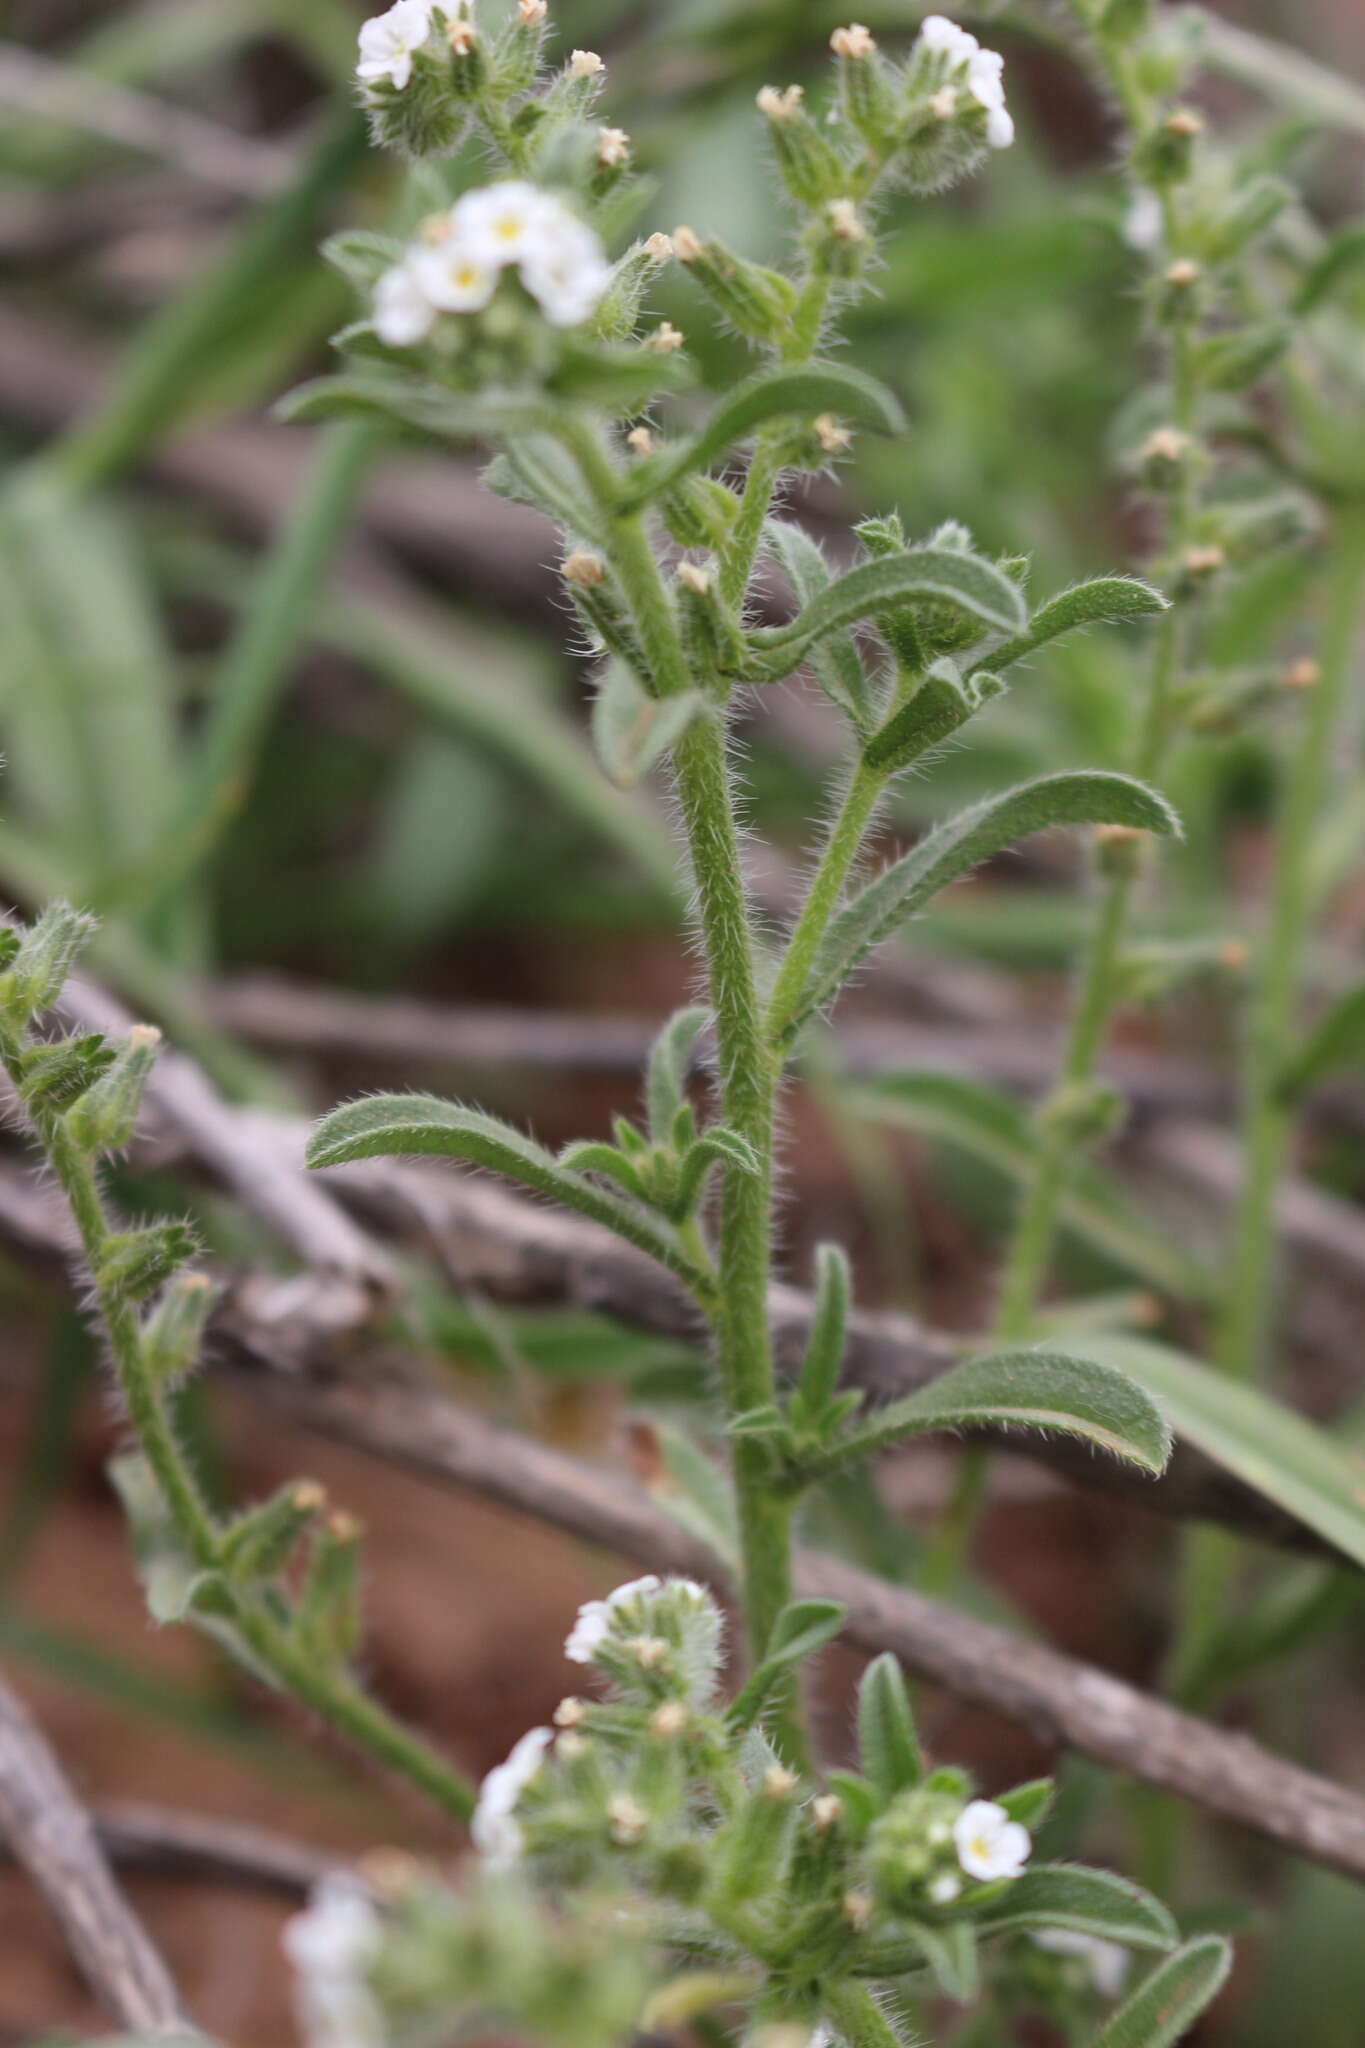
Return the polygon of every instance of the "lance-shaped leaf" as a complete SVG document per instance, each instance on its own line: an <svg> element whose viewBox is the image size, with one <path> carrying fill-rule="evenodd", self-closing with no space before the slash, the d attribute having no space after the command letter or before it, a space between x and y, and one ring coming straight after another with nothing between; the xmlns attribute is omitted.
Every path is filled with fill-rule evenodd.
<svg viewBox="0 0 1365 2048"><path fill-rule="evenodd" d="M446 1156L499 1173L588 1216L654 1257L693 1287L705 1287L704 1278L671 1239L629 1204L562 1166L546 1148L503 1121L431 1095L376 1095L340 1107L322 1120L310 1137L306 1162L313 1168L323 1168L372 1157L417 1155Z"/></svg>
<svg viewBox="0 0 1365 2048"><path fill-rule="evenodd" d="M1092 2048L1174 2048L1208 2007L1229 1975L1232 1951L1229 1944L1219 1937L1208 1936L1193 1940L1162 1962L1111 2017L1095 2040Z"/></svg>
<svg viewBox="0 0 1365 2048"><path fill-rule="evenodd" d="M1294 1101L1336 1073L1365 1068L1365 982L1361 983L1334 1003L1319 1020L1280 1078L1279 1092L1286 1101Z"/></svg>
<svg viewBox="0 0 1365 2048"><path fill-rule="evenodd" d="M874 720L873 695L855 639L850 632L833 633L810 655L810 666L818 686L862 735ZM789 581L800 607L808 606L834 582L829 564L815 541L802 529L786 521L770 520L764 532L772 553Z"/></svg>
<svg viewBox="0 0 1365 2048"><path fill-rule="evenodd" d="M687 1150L680 1170L676 1206L678 1221L690 1215L700 1198L707 1175L716 1165L727 1165L746 1175L755 1176L761 1171L758 1155L741 1135L723 1126L713 1126L703 1133Z"/></svg>
<svg viewBox="0 0 1365 2048"><path fill-rule="evenodd" d="M955 663L945 656L934 663L909 702L876 732L863 749L866 766L887 773L898 773L954 734L982 707L1005 692L1007 685L999 675L981 669L964 678Z"/></svg>
<svg viewBox="0 0 1365 2048"><path fill-rule="evenodd" d="M693 1005L675 1011L658 1035L650 1052L646 1082L646 1105L650 1134L656 1144L666 1143L670 1136L675 1115L685 1098L685 1085L695 1045L711 1014L705 1006Z"/></svg>
<svg viewBox="0 0 1365 2048"><path fill-rule="evenodd" d="M1096 624L1128 621L1156 615L1169 609L1167 598L1140 579L1116 576L1096 579L1062 592L1041 606L1021 632L983 654L982 665L998 673L1049 642L1075 630Z"/></svg>
<svg viewBox="0 0 1365 2048"><path fill-rule="evenodd" d="M704 468L731 446L773 419L793 416L811 418L826 412L888 434L902 431L906 421L896 397L873 379L840 363L818 363L760 371L737 386L692 437L636 465L623 492L622 509L634 509L668 490L684 476Z"/></svg>
<svg viewBox="0 0 1365 2048"><path fill-rule="evenodd" d="M857 1719L859 1760L863 1776L875 1789L883 1805L899 1792L917 1784L923 1773L923 1762L912 1710L901 1668L889 1651L875 1658L868 1666L859 1685Z"/></svg>
<svg viewBox="0 0 1365 2048"><path fill-rule="evenodd" d="M798 1385L810 1416L820 1416L835 1394L842 1365L851 1289L851 1274L848 1257L839 1245L827 1242L817 1246L815 1308L799 1372Z"/></svg>
<svg viewBox="0 0 1365 2048"><path fill-rule="evenodd" d="M910 1395L885 1405L836 1443L804 1460L794 1478L804 1484L911 1437L932 1432L982 1428L1017 1428L1076 1436L1155 1475L1163 1471L1170 1454L1171 1432L1164 1415L1144 1388L1124 1373L1062 1352L1036 1348L995 1353L961 1362Z"/></svg>
<svg viewBox="0 0 1365 2048"><path fill-rule="evenodd" d="M443 439L461 442L491 440L519 434L532 434L554 428L553 409L542 393L486 391L468 397L417 377L383 372L376 368L372 373L329 376L306 383L284 397L276 407L276 416L290 423L305 423L337 417L382 417Z"/></svg>
<svg viewBox="0 0 1365 2048"><path fill-rule="evenodd" d="M791 1020L790 1031L832 998L865 955L887 938L952 881L1023 836L1057 825L1122 824L1164 835L1179 835L1179 820L1164 799L1146 785L1113 772L1093 771L1057 774L1020 785L998 797L988 799L950 819L854 895L833 920L816 955L809 980Z"/></svg>
<svg viewBox="0 0 1365 2048"><path fill-rule="evenodd" d="M648 696L625 661L612 661L608 665L594 699L591 724L594 745L606 774L622 789L631 789L672 747L690 724L707 710L706 700L698 690L687 690L660 700Z"/></svg>
<svg viewBox="0 0 1365 2048"><path fill-rule="evenodd" d="M1022 633L1028 617L1019 588L999 568L976 555L955 548L926 546L862 563L824 589L786 626L753 632L748 639L753 653L745 671L748 681L780 681L831 635L916 599L933 598L953 604L1003 634Z"/></svg>
<svg viewBox="0 0 1365 2048"><path fill-rule="evenodd" d="M770 1696L791 1666L829 1644L840 1631L846 1610L837 1602L820 1599L796 1600L784 1608L774 1623L764 1656L727 1711L727 1720L734 1729L747 1729L758 1720Z"/></svg>
<svg viewBox="0 0 1365 2048"><path fill-rule="evenodd" d="M1134 1948L1163 1951L1174 1948L1180 1938L1176 1924L1166 1907L1142 1888L1106 1871L1074 1866L1041 1864L1032 1866L986 1903L975 1920L982 1934L1045 1927L1060 1928Z"/></svg>

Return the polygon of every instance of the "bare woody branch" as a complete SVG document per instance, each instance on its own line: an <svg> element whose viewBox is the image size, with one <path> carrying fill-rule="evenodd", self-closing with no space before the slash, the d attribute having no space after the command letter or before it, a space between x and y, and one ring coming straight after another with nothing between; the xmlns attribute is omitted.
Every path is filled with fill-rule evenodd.
<svg viewBox="0 0 1365 2048"><path fill-rule="evenodd" d="M47 1742L15 1693L0 1679L0 1827L14 1855L44 1895L92 1989L117 2023L144 2034L189 2035L194 2032L161 1957L114 1881L88 1813L75 1798Z"/></svg>

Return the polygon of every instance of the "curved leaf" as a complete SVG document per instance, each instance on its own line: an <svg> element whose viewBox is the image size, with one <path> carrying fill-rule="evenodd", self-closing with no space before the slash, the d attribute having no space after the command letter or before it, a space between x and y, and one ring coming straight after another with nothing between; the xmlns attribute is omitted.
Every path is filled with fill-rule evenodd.
<svg viewBox="0 0 1365 2048"><path fill-rule="evenodd" d="M856 641L850 632L832 634L810 655L811 670L819 687L861 734L874 720L873 695ZM791 585L799 605L807 606L834 582L833 572L816 542L800 528L786 521L769 520L764 534L774 556Z"/></svg>
<svg viewBox="0 0 1365 2048"><path fill-rule="evenodd" d="M980 557L956 548L924 546L862 563L825 588L787 625L750 634L753 658L746 671L749 681L780 681L829 635L916 599L935 598L955 605L1006 635L1024 631L1027 615L1019 588L1000 569Z"/></svg>
<svg viewBox="0 0 1365 2048"><path fill-rule="evenodd" d="M1113 2014L1093 2043L1093 2048L1174 2048L1217 1995L1229 1973L1232 1953L1229 1943L1218 1937L1209 1936L1191 1941L1153 1970L1134 1994Z"/></svg>
<svg viewBox="0 0 1365 2048"><path fill-rule="evenodd" d="M875 733L863 750L866 766L888 773L898 773L952 736L983 707L1004 693L1008 686L998 674L980 668L965 679L951 660L945 657L934 662L910 701Z"/></svg>
<svg viewBox="0 0 1365 2048"><path fill-rule="evenodd" d="M1136 578L1117 576L1095 579L1058 594L1037 611L1020 634L985 653L982 664L994 672L1003 670L1043 645L1063 635L1094 624L1130 620L1157 615L1169 609L1169 601L1153 587Z"/></svg>
<svg viewBox="0 0 1365 2048"><path fill-rule="evenodd" d="M887 938L953 880L1025 835L1057 825L1118 823L1168 836L1179 834L1179 820L1164 799L1146 785L1115 773L1091 771L1058 774L1026 783L964 811L942 825L853 896L833 920L816 955L809 980L793 1015L791 1029L832 998L864 955Z"/></svg>
<svg viewBox="0 0 1365 2048"><path fill-rule="evenodd" d="M656 1145L669 1141L675 1114L684 1100L686 1079L696 1041L708 1023L711 1013L707 1006L693 1005L676 1010L656 1037L649 1057L646 1085L646 1104L650 1133Z"/></svg>
<svg viewBox="0 0 1365 2048"><path fill-rule="evenodd" d="M341 416L383 417L444 439L461 442L486 440L541 431L553 425L553 412L542 394L487 391L468 397L417 377L376 371L371 374L336 375L312 380L284 396L275 407L275 417L290 423L304 423Z"/></svg>
<svg viewBox="0 0 1365 2048"><path fill-rule="evenodd" d="M904 415L895 396L875 380L843 364L820 363L761 371L740 384L721 402L696 434L636 466L621 499L623 510L636 508L667 490L688 474L703 468L732 445L771 419L794 415L812 418L826 411L890 435L904 430Z"/></svg>
<svg viewBox="0 0 1365 2048"><path fill-rule="evenodd" d="M1365 1497L1358 1458L1336 1445L1326 1432L1270 1397L1221 1373L1182 1352L1141 1338L1113 1335L1078 1336L1072 1342L1084 1356L1128 1375L1159 1401L1178 1438L1191 1443L1357 1563L1365 1567Z"/></svg>
<svg viewBox="0 0 1365 2048"><path fill-rule="evenodd" d="M1284 1099L1295 1100L1327 1078L1346 1069L1365 1069L1365 982L1361 983L1334 1003L1318 1021L1280 1079L1279 1090Z"/></svg>
<svg viewBox="0 0 1365 2048"><path fill-rule="evenodd" d="M986 1355L957 1364L911 1395L887 1404L829 1448L802 1463L803 1483L916 1435L981 1427L1039 1430L1077 1436L1156 1475L1170 1458L1171 1432L1165 1417L1147 1391L1125 1372L1089 1359L1035 1347Z"/></svg>
<svg viewBox="0 0 1365 2048"><path fill-rule="evenodd" d="M690 724L707 710L707 701L698 690L686 690L662 699L648 696L625 661L613 660L608 664L594 698L591 719L592 738L604 770L620 789L632 789L669 750Z"/></svg>
<svg viewBox="0 0 1365 2048"><path fill-rule="evenodd" d="M975 1921L982 1934L1029 1928L1061 1928L1134 1948L1165 1951L1176 1947L1179 1937L1178 1927L1166 1907L1144 1889L1106 1871L1075 1866L1042 1864L1030 1867L985 1905Z"/></svg>
<svg viewBox="0 0 1365 2048"><path fill-rule="evenodd" d="M548 1150L503 1121L430 1095L374 1095L340 1107L323 1119L310 1136L306 1156L309 1167L324 1168L366 1158L410 1155L451 1157L502 1175L581 1212L651 1255L694 1287L705 1287L704 1278L673 1242L628 1204L561 1165Z"/></svg>

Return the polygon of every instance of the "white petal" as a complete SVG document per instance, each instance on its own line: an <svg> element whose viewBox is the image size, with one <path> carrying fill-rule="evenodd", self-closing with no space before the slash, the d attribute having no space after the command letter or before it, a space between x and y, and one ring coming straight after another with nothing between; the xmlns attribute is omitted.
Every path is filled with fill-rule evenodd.
<svg viewBox="0 0 1365 2048"><path fill-rule="evenodd" d="M392 347L408 347L422 340L432 326L434 309L411 262L405 260L382 275L374 290L373 323L380 340Z"/></svg>
<svg viewBox="0 0 1365 2048"><path fill-rule="evenodd" d="M997 150L1010 147L1015 139L1015 126L1013 118L1004 106L988 110L986 129L987 141L990 147Z"/></svg>
<svg viewBox="0 0 1365 2048"><path fill-rule="evenodd" d="M472 250L464 237L453 234L441 241L414 253L411 264L421 290L432 305L444 311L467 313L480 310L488 304L497 285L498 271Z"/></svg>

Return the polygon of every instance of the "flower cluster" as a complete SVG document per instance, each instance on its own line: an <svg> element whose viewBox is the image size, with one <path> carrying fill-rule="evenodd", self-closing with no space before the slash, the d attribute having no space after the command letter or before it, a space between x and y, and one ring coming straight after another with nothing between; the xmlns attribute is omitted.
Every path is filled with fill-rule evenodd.
<svg viewBox="0 0 1365 2048"><path fill-rule="evenodd" d="M381 276L374 291L373 321L380 340L393 347L410 347L424 339L441 313L476 313L489 305L504 272L513 269L548 321L559 328L579 325L598 307L612 272L597 235L557 196L522 180L505 180L464 194L445 214L434 217L400 261Z"/></svg>
<svg viewBox="0 0 1365 2048"><path fill-rule="evenodd" d="M969 97L986 112L985 134L989 146L999 150L1010 146L1015 138L1014 123L1006 105L1003 83L1003 58L997 53L981 46L976 37L941 15L929 15L921 25L920 46L941 64L949 92L962 83Z"/></svg>

